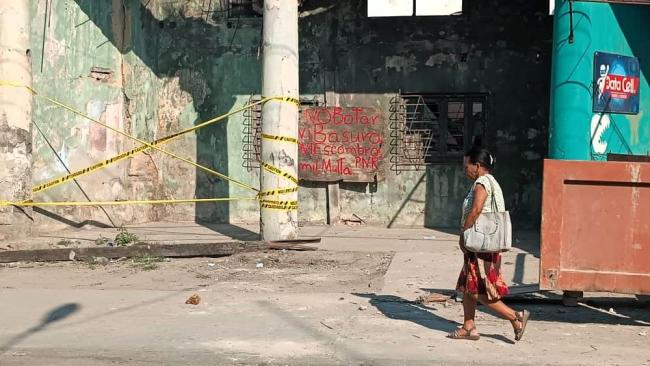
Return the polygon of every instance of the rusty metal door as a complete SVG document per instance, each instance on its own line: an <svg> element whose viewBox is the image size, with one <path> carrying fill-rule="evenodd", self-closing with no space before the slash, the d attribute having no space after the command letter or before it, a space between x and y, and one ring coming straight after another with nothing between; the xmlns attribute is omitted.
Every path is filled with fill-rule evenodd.
<svg viewBox="0 0 650 366"><path fill-rule="evenodd" d="M573 161L545 160L544 167L543 200L541 238L540 285L541 289L583 291L599 291L634 294L650 294L650 163Z"/></svg>

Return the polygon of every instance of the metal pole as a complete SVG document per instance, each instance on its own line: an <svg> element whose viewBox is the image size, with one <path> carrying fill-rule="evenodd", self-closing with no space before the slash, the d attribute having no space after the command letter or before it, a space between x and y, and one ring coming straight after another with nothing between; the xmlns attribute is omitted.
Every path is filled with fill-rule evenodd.
<svg viewBox="0 0 650 366"><path fill-rule="evenodd" d="M0 86L0 201L8 201L12 202L31 199L31 170L32 138L31 133L32 95L26 88L19 88ZM0 1L0 80L27 86L32 85L30 38L30 0L13 0L11 1ZM31 209L5 206L0 208L0 240L24 236L31 234L32 221Z"/></svg>
<svg viewBox="0 0 650 366"><path fill-rule="evenodd" d="M262 110L262 130L263 136L261 144L261 191L265 192L287 188L297 188L298 160L298 146L295 142L298 137L299 107L295 101L299 99L298 32L298 0L264 0L263 23L263 81L262 89L263 97L281 97L290 99L273 99L264 104ZM279 193L261 197L261 232L263 240L288 240L298 238L297 190L289 193ZM286 139L273 139L282 136Z"/></svg>

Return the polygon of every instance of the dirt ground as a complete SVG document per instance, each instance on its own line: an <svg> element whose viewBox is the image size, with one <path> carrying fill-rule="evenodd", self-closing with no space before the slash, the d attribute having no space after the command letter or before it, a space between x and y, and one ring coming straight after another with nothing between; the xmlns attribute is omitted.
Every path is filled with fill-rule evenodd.
<svg viewBox="0 0 650 366"><path fill-rule="evenodd" d="M142 290L177 290L215 286L219 288L224 287L244 292L250 291L263 292L302 292L376 291L381 288L383 278L394 254L382 252L374 253L319 251L296 251L274 250L263 252L244 253L226 257L176 259L152 257L123 258L106 262L86 261L47 263L16 263L0 264L0 282L4 288L13 288L8 282L11 277L19 278L23 286L42 286L49 289L66 288L73 282L75 288L112 289L132 288ZM43 283L44 278L48 279L47 283Z"/></svg>

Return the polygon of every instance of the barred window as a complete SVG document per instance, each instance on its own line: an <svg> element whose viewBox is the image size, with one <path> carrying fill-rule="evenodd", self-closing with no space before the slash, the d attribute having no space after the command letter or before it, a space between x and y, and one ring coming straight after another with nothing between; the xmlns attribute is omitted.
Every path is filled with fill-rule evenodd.
<svg viewBox="0 0 650 366"><path fill-rule="evenodd" d="M463 153L473 145L483 145L487 123L488 94L401 94L394 97L391 103L391 139L390 158L392 170L398 173L404 171L415 171L424 169L427 165L458 162L462 157Z"/></svg>
<svg viewBox="0 0 650 366"><path fill-rule="evenodd" d="M243 161L242 165L247 171L251 171L260 167L259 163L261 154L262 110L262 104L257 104L243 112L244 118L242 138L242 154ZM309 99L300 97L301 113L303 107L309 107L320 106L324 104L321 98L316 97ZM248 104L252 104L261 100L258 96L250 96ZM302 112L299 117L303 119Z"/></svg>

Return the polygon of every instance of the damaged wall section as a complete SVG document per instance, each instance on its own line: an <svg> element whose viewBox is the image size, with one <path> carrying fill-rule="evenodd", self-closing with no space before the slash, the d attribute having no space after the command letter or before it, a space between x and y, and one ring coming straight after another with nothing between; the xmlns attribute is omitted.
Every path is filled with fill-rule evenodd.
<svg viewBox="0 0 650 366"><path fill-rule="evenodd" d="M499 159L498 175L517 225L532 227L538 225L541 187L541 159L546 153L551 22L544 3L536 7L525 1L465 1L462 16L367 19L365 2L303 1L300 29L301 94L306 98L317 97L331 105L350 106L365 102L383 108L385 120L389 119L390 101L400 90L404 93L488 93L491 113L485 141ZM261 18L253 12L233 16L224 8L207 8L203 0L172 2L157 0L104 2L79 0L54 3L47 15L44 1L35 2L33 28L46 30L44 35L34 31L32 44L45 44L43 49L35 47L35 86L44 94L51 95L137 137L151 141L240 107L261 90ZM385 163L384 180L377 183L339 183L339 207L343 216L356 214L373 224L458 227L460 202L467 189L459 159L430 165L423 171L396 174ZM70 184L50 190L44 198L55 200L85 200L81 187L92 200L245 196L252 194L157 152L150 152L79 179L79 186ZM40 103L35 108L35 121L43 125L44 136L34 136L37 183L134 147L132 141L91 126L89 122ZM257 222L258 208L256 202L240 202L152 207L76 208L53 210L55 214L75 223L90 219L113 224L163 220L194 220L214 222ZM236 115L223 122L165 145L166 149L252 185L259 185L259 172L247 169L242 157L244 115ZM302 182L299 219L310 222L328 221L327 183Z"/></svg>
<svg viewBox="0 0 650 366"><path fill-rule="evenodd" d="M31 86L32 80L30 64L32 51L30 47L30 20L29 5L25 2L5 2L0 3L0 79L3 84L0 88L0 201L16 202L29 199L31 195L32 173L31 165L32 153L31 121L32 117L32 94L27 88L10 86L14 85ZM0 240L11 238L28 236L32 229L32 208L3 206L0 209Z"/></svg>

